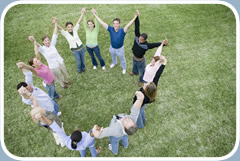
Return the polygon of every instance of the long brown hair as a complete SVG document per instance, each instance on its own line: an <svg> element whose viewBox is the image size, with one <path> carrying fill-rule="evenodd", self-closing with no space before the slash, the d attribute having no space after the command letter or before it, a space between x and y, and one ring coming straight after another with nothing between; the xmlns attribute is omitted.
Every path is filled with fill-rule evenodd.
<svg viewBox="0 0 240 161"><path fill-rule="evenodd" d="M154 82L150 82L146 87L144 90L145 95L149 97L151 102L154 102L155 100L155 98L157 94L157 87Z"/></svg>

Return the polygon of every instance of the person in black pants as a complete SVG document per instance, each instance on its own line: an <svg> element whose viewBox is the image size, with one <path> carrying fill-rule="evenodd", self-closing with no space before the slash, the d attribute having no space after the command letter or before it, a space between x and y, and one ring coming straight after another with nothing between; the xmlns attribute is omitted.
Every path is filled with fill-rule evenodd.
<svg viewBox="0 0 240 161"><path fill-rule="evenodd" d="M135 36L134 43L132 48L133 54L133 67L132 72L128 73L132 76L134 75L138 75L140 71L139 83L138 81L138 86L141 87L143 86L143 77L145 70L146 65L145 64L145 60L144 55L148 49L151 49L159 46L163 43L162 42L154 43L148 43L147 41L148 35L145 33L140 34L140 26L139 17L138 15L135 21ZM164 44L162 44L166 46L168 44L168 40L165 38ZM137 12L139 12L138 10ZM139 16L139 13L138 14Z"/></svg>

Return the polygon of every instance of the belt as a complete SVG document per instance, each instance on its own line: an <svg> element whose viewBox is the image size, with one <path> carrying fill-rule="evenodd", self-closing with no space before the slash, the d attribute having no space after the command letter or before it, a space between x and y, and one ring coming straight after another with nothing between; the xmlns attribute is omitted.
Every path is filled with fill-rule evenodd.
<svg viewBox="0 0 240 161"><path fill-rule="evenodd" d="M144 60L144 56L143 58L138 58L135 56L133 56L134 60L138 62L140 62Z"/></svg>

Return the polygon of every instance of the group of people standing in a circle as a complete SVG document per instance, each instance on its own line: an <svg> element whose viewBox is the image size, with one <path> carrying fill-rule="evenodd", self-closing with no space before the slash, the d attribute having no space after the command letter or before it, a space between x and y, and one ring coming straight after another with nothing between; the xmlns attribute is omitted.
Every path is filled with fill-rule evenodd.
<svg viewBox="0 0 240 161"><path fill-rule="evenodd" d="M35 56L29 60L29 66L22 62L17 63L18 68L22 70L25 77L25 82L21 82L17 85L17 89L24 103L32 106L31 116L34 121L38 122L43 126L51 131L55 139L56 143L66 147L72 150L80 151L81 157L86 156L86 149L89 148L92 156L95 157L101 152L102 147L95 148L95 138L102 139L100 138L109 137L111 143L107 147L116 155L118 154L119 142L122 141L124 148L128 148L128 135L134 134L138 128L143 128L146 122L145 115L145 111L146 105L155 101L158 82L167 62L166 58L161 55L163 46L169 45L166 37L162 42L152 43L147 42L148 35L145 33L140 33L139 11L137 10L133 18L124 28L120 28L120 19L116 18L113 21L113 26L107 25L103 20L99 18L95 9L90 10L95 17L95 21L91 20L87 21L85 16L86 8L81 9L81 15L75 26L70 22L66 22L66 32L58 23L57 18L53 18L54 30L51 40L47 35L42 38L42 45L38 44L33 35L28 38L34 45ZM111 68L117 65L117 57L121 58L122 74L126 74L126 60L124 54L124 40L126 33L132 24L135 22L135 34L134 43L132 48L133 54L133 68L130 74L131 76L140 74L138 85L140 87L133 98L133 103L130 115L124 114L113 115L109 127L104 128L96 125L88 132L82 132L78 130L74 130L68 137L64 130L62 121L58 117L62 114L59 111L59 104L54 100L63 97L56 92L55 83L55 78L61 87L66 88L71 84L63 59L59 54L56 48L56 44L58 36L58 29L68 42L71 50L77 62L77 69L79 73L85 72L85 48L78 35L80 23L83 18L83 26L86 33L86 48L91 57L93 69L96 69L98 65L94 53L97 57L100 63L102 70L105 70L105 62L101 55L98 43L99 24L109 31L111 43L109 48L112 58ZM34 86L33 82L32 73L42 78L44 86L48 94L39 88ZM158 48L150 64L146 65L144 55L147 50L158 47ZM47 61L48 66L42 63L39 51Z"/></svg>

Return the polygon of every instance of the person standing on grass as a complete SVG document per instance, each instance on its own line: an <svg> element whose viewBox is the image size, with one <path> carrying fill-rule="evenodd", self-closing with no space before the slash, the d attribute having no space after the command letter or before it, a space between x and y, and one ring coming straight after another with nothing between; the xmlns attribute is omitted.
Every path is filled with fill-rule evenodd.
<svg viewBox="0 0 240 161"><path fill-rule="evenodd" d="M55 18L54 17L53 22L55 26L52 38L52 39L50 42L49 36L46 35L42 37L42 40L43 46L42 46L38 44L33 36L29 36L29 40L35 45L38 45L39 52L44 56L48 63L50 69L53 73L55 77L55 78L60 85L60 86L64 88L68 88L68 86L70 83L70 81L68 79L68 74L64 63L64 59L60 56L55 46L56 46L57 38L58 38L57 31L57 19ZM40 55L36 56L39 57L40 57Z"/></svg>
<svg viewBox="0 0 240 161"><path fill-rule="evenodd" d="M138 118L137 123L138 128L143 128L145 123L146 123L145 115L145 111L146 105L155 101L155 99L157 92L157 88L158 82L163 71L167 62L166 58L163 56L161 56L162 49L165 39L156 52L151 62L151 63L146 66L146 70L143 77L144 83L145 81L144 86L139 89L144 95L144 99L142 104L141 106L140 113ZM133 104L137 100L137 96L135 96L133 100Z"/></svg>
<svg viewBox="0 0 240 161"><path fill-rule="evenodd" d="M55 83L54 81L55 77L51 70L49 69L47 65L43 64L40 59L40 55L38 51L38 46L35 40L34 49L36 57L30 59L29 61L29 65L27 65L22 62L17 63L17 66L20 68L24 68L31 71L31 72L40 77L44 80L43 81L44 86L48 92L49 97L53 99L53 100L55 99L62 98L62 96L56 93Z"/></svg>
<svg viewBox="0 0 240 161"><path fill-rule="evenodd" d="M36 118L44 123L49 125L49 126L53 131L59 135L59 136L63 141L67 148L71 150L75 150L80 152L81 157L85 157L86 155L86 150L88 147L91 153L92 157L96 157L101 151L101 147L100 145L96 151L95 145L95 141L94 136L93 129L88 133L84 131L82 132L79 130L74 130L69 137L66 134L59 126L56 122L47 118L46 116L39 113Z"/></svg>
<svg viewBox="0 0 240 161"><path fill-rule="evenodd" d="M126 72L126 60L124 54L124 40L126 33L137 17L138 16L138 12L137 11L134 17L124 28L120 28L120 20L119 18L115 18L113 21L113 27L108 25L101 19L97 16L96 11L97 10L93 9L93 14L101 25L107 30L109 31L110 35L111 44L109 50L111 54L112 58L112 62L113 62L110 66L110 68L112 68L117 65L117 55L120 59L122 68L122 74L125 74Z"/></svg>
<svg viewBox="0 0 240 161"><path fill-rule="evenodd" d="M62 34L67 40L69 44L69 46L76 60L77 64L77 69L79 74L83 72L85 72L85 65L84 61L85 55L85 49L83 44L78 35L78 31L80 26L80 23L85 12L85 8L84 7L81 11L81 15L78 20L75 26L73 28L73 23L71 22L66 22L66 27L67 31L64 31L62 27L59 24L58 27L59 29Z"/></svg>
<svg viewBox="0 0 240 161"><path fill-rule="evenodd" d="M161 42L155 43L148 43L147 41L148 35L145 33L140 34L140 26L139 17L139 13L138 11L138 15L135 21L135 36L134 43L132 48L133 54L133 67L132 72L129 73L131 76L136 75L140 72L139 80L138 85L140 87L142 87L144 82L143 80L143 76L145 71L145 67L146 67L144 55L148 49L152 49L161 45L162 44ZM168 43L166 37L163 45L167 45Z"/></svg>
<svg viewBox="0 0 240 161"><path fill-rule="evenodd" d="M110 123L109 127L103 128L102 127L100 131L97 135L96 133L96 138L98 138L109 137L111 144L108 145L109 150L115 154L116 155L118 154L119 144L119 143L122 139L122 143L125 149L126 148L128 147L128 135L132 135L136 132L138 128L137 127L136 122L138 118L140 110L144 97L143 93L139 91L137 91L136 94L137 99L133 105L131 109L131 111L130 115L123 114L113 115L113 117Z"/></svg>
<svg viewBox="0 0 240 161"><path fill-rule="evenodd" d="M93 69L96 69L98 64L95 58L94 53L95 53L101 65L103 71L104 69L105 71L105 63L100 53L100 49L98 45L97 39L98 39L99 28L99 24L95 17L95 21L91 20L86 21L86 18L84 14L83 19L83 23L84 29L86 33L86 47L89 54L91 58L93 66ZM93 12L95 13L95 11L93 8L92 11ZM84 12L86 11L85 9Z"/></svg>
<svg viewBox="0 0 240 161"><path fill-rule="evenodd" d="M30 71L23 68L21 67L23 66L18 66L18 68L22 69L23 73L25 76L25 82L21 82L17 85L17 89L19 93L22 98L22 102L33 107L34 107L34 101L30 98L31 95L36 97L37 101L39 106L45 110L53 113L54 115L59 116L61 115L61 112L59 112L59 105L54 100L49 97L49 95L39 88L34 86L33 82L32 73ZM21 92L23 90L27 90L29 93L30 94Z"/></svg>

